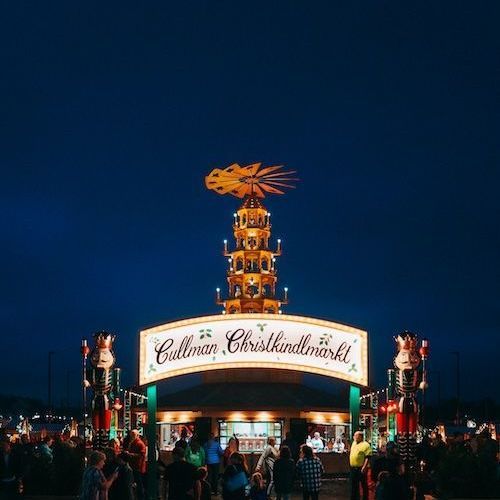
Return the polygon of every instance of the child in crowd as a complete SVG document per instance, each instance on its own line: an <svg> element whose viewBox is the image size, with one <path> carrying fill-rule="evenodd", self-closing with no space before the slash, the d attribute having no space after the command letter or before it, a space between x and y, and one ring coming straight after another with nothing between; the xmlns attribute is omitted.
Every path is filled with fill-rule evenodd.
<svg viewBox="0 0 500 500"><path fill-rule="evenodd" d="M265 482L261 473L257 472L252 475L251 481L250 498L252 500L266 500L268 499Z"/></svg>
<svg viewBox="0 0 500 500"><path fill-rule="evenodd" d="M381 471L378 475L376 488L375 495L375 500L388 500L391 498L389 489L391 488L389 483L390 479L390 475L388 471Z"/></svg>
<svg viewBox="0 0 500 500"><path fill-rule="evenodd" d="M207 480L208 472L206 467L199 467L196 472L195 479L199 481L200 485L200 493L199 500L211 500L212 497L211 492L211 485Z"/></svg>

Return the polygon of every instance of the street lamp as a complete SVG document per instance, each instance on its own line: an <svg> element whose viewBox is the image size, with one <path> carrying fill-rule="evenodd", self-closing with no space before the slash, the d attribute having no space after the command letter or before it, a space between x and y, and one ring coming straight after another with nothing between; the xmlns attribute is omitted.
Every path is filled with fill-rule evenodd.
<svg viewBox="0 0 500 500"><path fill-rule="evenodd" d="M49 413L52 409L52 357L55 353L55 351L49 351L48 354L48 405Z"/></svg>
<svg viewBox="0 0 500 500"><path fill-rule="evenodd" d="M437 370L431 370L427 372L432 379L432 375L435 374L436 376L437 399L437 414L438 420L441 420L441 372Z"/></svg>
<svg viewBox="0 0 500 500"><path fill-rule="evenodd" d="M456 364L455 368L456 376L456 400L457 398L456 407L456 425L460 425L460 352L456 351L453 351L450 353L457 357L456 358Z"/></svg>

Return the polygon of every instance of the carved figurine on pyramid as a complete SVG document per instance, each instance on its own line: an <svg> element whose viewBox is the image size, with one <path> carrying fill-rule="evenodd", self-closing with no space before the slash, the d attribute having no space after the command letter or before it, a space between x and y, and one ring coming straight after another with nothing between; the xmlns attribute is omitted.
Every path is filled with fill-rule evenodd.
<svg viewBox="0 0 500 500"><path fill-rule="evenodd" d="M109 333L104 331L93 334L96 344L90 354L90 358L91 368L87 370L86 386L91 387L93 391L92 410L92 423L94 434L93 445L94 449L104 448L108 445L111 425L112 410L120 406L118 397L115 400L117 385L115 379L115 373L113 369L115 364L115 356L112 349L115 336Z"/></svg>
<svg viewBox="0 0 500 500"><path fill-rule="evenodd" d="M230 249L225 239L223 255L228 259L228 270L227 274L228 294L222 298L220 288L216 290L216 303L224 307L223 314L246 313L259 313L278 314L282 312L281 306L288 303L288 289L284 288L284 295L279 299L276 291L277 279L276 260L281 254L281 240L277 239L277 249L270 249L271 225L270 214L261 200L270 194L284 194L283 188L293 188L292 182L298 179L292 176L296 171L283 171L281 166L271 166L263 167L261 162L245 166L233 164L224 169L215 168L205 179L206 187L222 195L229 194L242 199L242 204L233 215L234 246Z"/></svg>

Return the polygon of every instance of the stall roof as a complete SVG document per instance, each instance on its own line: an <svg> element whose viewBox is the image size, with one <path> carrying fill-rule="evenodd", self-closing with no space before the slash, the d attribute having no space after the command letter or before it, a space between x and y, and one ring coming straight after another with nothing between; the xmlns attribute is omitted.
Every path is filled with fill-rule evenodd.
<svg viewBox="0 0 500 500"><path fill-rule="evenodd" d="M348 402L337 395L299 384L277 383L251 383L214 383L204 384L159 397L158 407L171 409L175 408L194 409L211 407L228 409L281 408L288 408L308 410L324 409L331 411L347 411Z"/></svg>

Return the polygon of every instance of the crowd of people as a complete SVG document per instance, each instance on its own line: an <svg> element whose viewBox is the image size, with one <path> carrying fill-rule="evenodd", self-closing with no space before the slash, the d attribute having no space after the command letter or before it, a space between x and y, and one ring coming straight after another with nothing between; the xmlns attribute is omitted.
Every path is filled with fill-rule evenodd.
<svg viewBox="0 0 500 500"><path fill-rule="evenodd" d="M500 498L500 480L499 445L497 440L492 439L489 432L485 431L465 439L463 434L457 433L445 440L438 434L432 434L424 437L416 448L416 460L411 469L407 468L398 455L397 447L394 442L389 442L376 454L372 454L371 445L363 440L362 432L356 432L350 451L350 480L352 500L368 500L372 498L376 500L423 500L427 494L438 498Z"/></svg>
<svg viewBox="0 0 500 500"><path fill-rule="evenodd" d="M82 440L77 437L70 437L64 433L51 436L38 437L30 439L25 433L16 442L12 442L6 434L0 434L0 499L15 499L23 494L34 495L78 495L84 468L85 448Z"/></svg>
<svg viewBox="0 0 500 500"><path fill-rule="evenodd" d="M304 444L300 447L288 436L278 450L274 437L270 437L253 471L249 470L245 454L239 453L239 444L236 437L231 438L224 451L212 433L202 447L195 435L188 444L181 436L173 451L173 462L165 467L164 477L168 486L168 498L183 500L191 499L200 500L210 499L220 494L224 500L267 500L273 498L280 500L290 500L296 478L300 480L304 499L318 500L324 468L321 462L314 454L312 448Z"/></svg>
<svg viewBox="0 0 500 500"><path fill-rule="evenodd" d="M27 434L23 434L15 443L5 435L0 435L0 500L13 500L24 495L67 496L79 496L83 499L102 500L141 500L145 497L146 445L136 430L132 430L122 442L116 438L111 440L105 449L88 453L89 449L81 438L64 433L29 438Z"/></svg>
<svg viewBox="0 0 500 500"><path fill-rule="evenodd" d="M319 498L324 470L322 463L310 445L296 443L288 433L278 449L274 438L268 438L267 444L251 471L247 463L247 454L240 453L238 439L234 435L223 450L217 438L212 433L204 444L194 435L189 440L184 432L175 444L170 463L165 463L161 454L157 453L160 497L172 500L207 500L218 498L225 500L289 500L299 484L304 500L315 500ZM31 440L24 434L14 444L5 436L0 436L0 500L20 498L23 494L80 496L81 500L145 500L146 496L147 442L133 429L123 440L112 439L104 450L89 451L80 438L62 434ZM416 467L410 475L400 460L395 443L389 443L375 455L361 432L356 432L349 450L351 500L402 500L410 499L423 500L425 494L434 493L439 499L459 494L472 498L500 498L500 472L498 458L498 441L491 439L488 431L465 440L459 433L445 441L438 435L424 438L418 447Z"/></svg>
<svg viewBox="0 0 500 500"><path fill-rule="evenodd" d="M116 438L110 440L106 448L89 452L80 438L62 434L31 440L24 434L14 444L6 437L0 440L0 500L20 498L23 494L36 495L65 495L78 496L83 500L143 500L147 497L146 492L147 445L137 430L133 430L121 441ZM299 447L289 436L278 450L274 437L270 438L253 471L249 470L245 455L239 452L239 441L232 437L223 451L217 438L212 434L203 446L195 435L189 441L186 435L181 435L172 453L172 463L164 463L159 453L157 455L160 474L160 495L171 500L207 500L221 495L224 500L237 500L241 499L264 500L275 498L279 500L289 500L296 479L300 479L305 499L318 499L323 469L321 462L307 445Z"/></svg>

